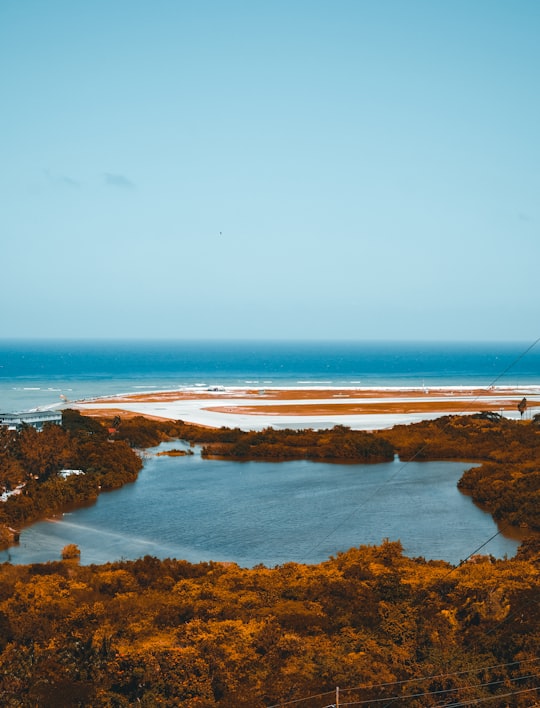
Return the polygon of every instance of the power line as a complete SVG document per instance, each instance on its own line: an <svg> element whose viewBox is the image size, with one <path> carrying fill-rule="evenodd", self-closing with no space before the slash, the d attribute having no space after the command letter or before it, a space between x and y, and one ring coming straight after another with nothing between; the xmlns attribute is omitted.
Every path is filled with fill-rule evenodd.
<svg viewBox="0 0 540 708"><path fill-rule="evenodd" d="M428 447L427 442L416 451L412 457L403 463L396 472L375 489L373 493L359 504L348 514L328 533L306 552L307 556L319 547L370 501L375 498L386 485L394 481L397 476ZM522 359L540 342L539 336L499 374L490 382L489 387L493 387ZM467 671L409 680L410 681L420 681L435 678L458 676L468 673L475 672L524 663L528 662L509 662L511 663L488 667L483 667ZM455 571L501 533L508 523L480 545L463 560L446 574L443 579ZM521 691L500 694L494 698L480 699L465 703L456 703L455 706L475 705L482 702L539 690L539 689L526 689ZM332 691L283 703L274 704L268 708L279 708L330 695L334 692ZM408 683L407 681L393 683L359 687L351 689L340 689L343 691L364 690ZM381 700L393 702L406 696L396 696L383 699L376 699L378 703ZM367 703L362 701L351 703L341 703L341 706L363 705ZM477 397L467 405L468 410L479 398ZM443 432L450 424L450 418L442 428ZM425 695L436 695L427 693L428 694L418 694L418 697ZM506 618L496 626L499 626L509 618ZM494 685L500 681L493 684L485 684L485 686ZM521 678L537 677L536 675ZM464 410L462 415L469 411ZM534 658L533 662L539 660ZM446 703L446 708L450 708Z"/></svg>
<svg viewBox="0 0 540 708"><path fill-rule="evenodd" d="M477 674L481 672L518 666L522 667L540 662L540 656L530 659L501 663L493 665L483 666L456 672L429 675L392 682L386 682L378 684L366 684L349 688L340 688L340 694L363 690L363 691L394 687L420 682L456 678L472 673ZM395 696L388 696L384 698L353 702L340 702L340 706L359 705L399 699L409 697L416 697L470 688L472 686L463 686L443 691L437 691L424 693ZM333 695L334 690L274 704L266 708L280 708L323 697ZM518 677L508 680L516 680L538 676L532 673L530 676ZM483 686L494 685L500 681L478 685Z"/></svg>
<svg viewBox="0 0 540 708"><path fill-rule="evenodd" d="M504 528L507 528L508 524L503 527L503 528L499 528L497 532L495 533L489 538L474 550L466 556L466 558L460 561L460 563L450 569L440 580L444 580L462 566L482 549L495 538L501 534Z"/></svg>
<svg viewBox="0 0 540 708"><path fill-rule="evenodd" d="M281 708L284 706L288 706L315 699L335 694L335 691L328 691L325 692L301 698L291 700L284 702L280 702L269 706L266 708Z"/></svg>
<svg viewBox="0 0 540 708"><path fill-rule="evenodd" d="M377 487L370 496L367 497L344 517L340 520L338 524L307 551L306 550L305 557L309 555L335 534L344 524L376 497L385 486L394 481L411 462L415 461L428 446L428 442L421 446L411 458L402 463L395 473L388 478ZM499 374L494 378L488 386L490 389L502 378L540 342L540 337L539 337L522 352ZM480 550L491 541L502 533L503 529L499 528L497 532L466 557L465 561L461 561L456 567L460 567L463 563ZM479 395L470 402L466 408L470 409L478 400ZM443 427L442 432L451 425L449 420ZM461 415L467 414L468 410L463 410ZM449 572L453 572L454 568Z"/></svg>
<svg viewBox="0 0 540 708"><path fill-rule="evenodd" d="M536 692L540 691L540 687L525 689L520 690L483 698L470 700L470 701L451 704L440 704L433 708L463 708L467 706L477 705L479 704L510 697L526 693ZM538 702L533 705L538 706Z"/></svg>
<svg viewBox="0 0 540 708"><path fill-rule="evenodd" d="M522 359L540 342L540 337L539 337L531 344L506 367L492 382L490 385L493 386L502 378Z"/></svg>
<svg viewBox="0 0 540 708"><path fill-rule="evenodd" d="M523 694L540 691L540 687L536 688L528 688L496 695L477 699L473 699L456 703L441 703L433 708L464 708L466 707L494 701L498 701L502 698L506 698ZM355 706L362 705L362 702L341 703L339 708L345 708L345 706ZM419 697L433 695L428 693L429 694L419 694ZM540 704L536 703L530 708L534 708ZM324 708L334 708L332 706Z"/></svg>
<svg viewBox="0 0 540 708"><path fill-rule="evenodd" d="M377 684L363 685L346 689L342 688L341 690L351 692L353 691L404 685L416 682L444 679L467 675L473 673L479 673L483 671L491 671L496 669L509 668L509 667L540 662L540 657L536 657L532 659L520 660L492 665L477 667L470 669L454 672L417 677L412 678L399 681Z"/></svg>
<svg viewBox="0 0 540 708"><path fill-rule="evenodd" d="M487 688L500 685L505 683L523 680L527 680L531 678L537 678L538 674L530 674L528 675L511 678L504 678L499 680L482 683L463 686L456 686L451 688L438 690L389 696L383 698L371 699L349 702L342 702L342 706L372 705L386 701L391 700L391 701L424 697L431 696L435 696L481 688Z"/></svg>

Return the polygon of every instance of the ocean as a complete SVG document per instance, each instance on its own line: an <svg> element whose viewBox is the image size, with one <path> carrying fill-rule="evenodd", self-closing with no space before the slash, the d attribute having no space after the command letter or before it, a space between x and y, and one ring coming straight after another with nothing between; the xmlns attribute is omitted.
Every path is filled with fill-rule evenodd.
<svg viewBox="0 0 540 708"><path fill-rule="evenodd" d="M82 563L102 562L145 555L184 557L193 561L215 559L234 560L243 565L282 563L289 560L318 562L339 551L363 543L380 543L385 537L402 539L407 553L457 562L493 538L483 551L501 557L514 555L519 542L496 533L494 521L457 490L456 483L464 467L451 463L393 464L371 467L330 465L300 461L285 463L206 461L196 457L149 459L136 483L100 496L96 504L25 528L19 545L0 553L0 561L27 563L59 559L62 546L76 542L82 550ZM59 406L71 401L121 393L177 389L186 386L354 386L371 387L490 386L523 386L540 384L540 348L527 343L333 342L31 341L0 341L0 413ZM245 510L256 510L248 519Z"/></svg>
<svg viewBox="0 0 540 708"><path fill-rule="evenodd" d="M32 409L58 406L66 402L122 393L174 389L186 386L348 386L376 387L387 386L409 387L494 385L521 386L540 384L540 346L531 347L531 343L418 342L236 341L172 341L0 340L0 412L20 412Z"/></svg>

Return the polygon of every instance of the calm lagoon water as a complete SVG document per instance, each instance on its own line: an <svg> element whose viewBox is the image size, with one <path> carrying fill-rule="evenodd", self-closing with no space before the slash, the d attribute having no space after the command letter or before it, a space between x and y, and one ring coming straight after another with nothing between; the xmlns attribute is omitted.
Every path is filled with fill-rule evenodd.
<svg viewBox="0 0 540 708"><path fill-rule="evenodd" d="M27 563L59 559L62 546L75 542L82 550L82 562L87 564L152 555L187 559L236 561L243 566L280 564L288 561L317 562L357 544L379 544L385 537L401 540L407 554L444 559L457 564L498 531L492 519L458 491L456 485L466 463L395 463L374 466L334 465L301 461L283 463L206 461L197 456L182 458L150 457L136 483L100 497L95 505L63 515L60 520L39 523L23 531L20 545L0 554L0 560ZM0 412L58 406L62 400L196 385L343 386L525 385L540 383L540 349L529 350L524 343L343 342L33 341L0 341ZM481 551L500 557L514 555L518 543L499 535Z"/></svg>
<svg viewBox="0 0 540 708"><path fill-rule="evenodd" d="M456 483L469 464L452 462L406 463L399 462L374 465L344 465L297 461L277 463L203 460L197 452L192 457L149 457L137 481L114 492L102 494L95 505L64 514L59 520L40 522L22 531L20 544L0 554L0 562L29 563L59 559L62 546L74 542L81 548L81 563L88 564L153 555L161 558L172 557L192 561L233 561L246 568L261 563L270 567L290 561L317 563L353 546L379 543L385 538L402 541L406 555L446 560L456 565L498 531L492 519L457 490ZM499 535L480 551L497 557L514 556L518 542Z"/></svg>

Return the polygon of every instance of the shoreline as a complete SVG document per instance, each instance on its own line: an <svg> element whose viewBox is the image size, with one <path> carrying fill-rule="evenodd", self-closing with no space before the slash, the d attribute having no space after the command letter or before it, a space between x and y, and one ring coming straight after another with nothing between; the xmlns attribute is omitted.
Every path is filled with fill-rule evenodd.
<svg viewBox="0 0 540 708"><path fill-rule="evenodd" d="M175 390L139 392L113 395L75 402L71 405L87 415L141 415L153 418L177 420L208 427L238 427L244 430L259 430L267 427L326 428L344 424L353 429L374 430L431 419L451 414L471 414L483 411L492 411L508 418L517 419L521 417L517 405L523 398L527 398L526 420L540 411L540 385L506 386L475 386L391 387L333 387L326 385L299 387L288 386L265 388L242 387L238 386L184 387Z"/></svg>

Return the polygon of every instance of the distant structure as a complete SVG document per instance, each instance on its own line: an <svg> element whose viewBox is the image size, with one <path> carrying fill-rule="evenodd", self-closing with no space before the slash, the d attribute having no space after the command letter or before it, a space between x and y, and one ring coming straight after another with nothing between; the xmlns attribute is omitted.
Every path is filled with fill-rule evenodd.
<svg viewBox="0 0 540 708"><path fill-rule="evenodd" d="M25 425L30 425L40 431L46 423L62 424L62 414L58 411L33 411L35 412L17 413L0 413L0 426L5 426L13 430L19 430Z"/></svg>
<svg viewBox="0 0 540 708"><path fill-rule="evenodd" d="M521 418L523 418L523 416L527 409L527 401L525 397L518 403L517 408L520 413Z"/></svg>

